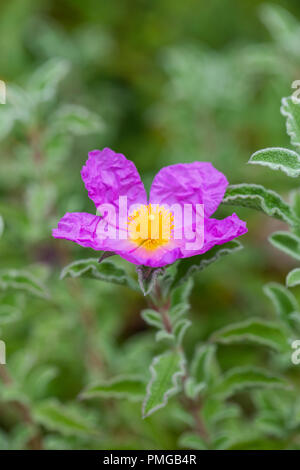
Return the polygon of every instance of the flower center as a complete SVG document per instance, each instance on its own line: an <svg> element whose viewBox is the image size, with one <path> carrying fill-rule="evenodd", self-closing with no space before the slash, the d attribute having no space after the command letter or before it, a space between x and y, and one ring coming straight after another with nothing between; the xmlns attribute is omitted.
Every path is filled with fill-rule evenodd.
<svg viewBox="0 0 300 470"><path fill-rule="evenodd" d="M171 237L172 231L174 228L173 223L174 219L172 214L166 209L158 204L142 205L128 217L128 232L130 240L134 241L137 245L141 246L147 250L152 251L168 243Z"/></svg>

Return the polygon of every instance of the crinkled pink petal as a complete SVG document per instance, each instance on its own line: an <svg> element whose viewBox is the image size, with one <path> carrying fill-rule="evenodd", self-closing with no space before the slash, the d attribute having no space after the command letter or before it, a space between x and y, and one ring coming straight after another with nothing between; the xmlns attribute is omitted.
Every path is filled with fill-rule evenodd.
<svg viewBox="0 0 300 470"><path fill-rule="evenodd" d="M168 246L162 246L152 251L146 250L142 247L138 247L132 243L128 247L126 251L125 250L117 252L121 257L134 264L139 265L143 265L151 267L160 267L174 263L178 258L183 257L180 248L182 242L180 241L171 240Z"/></svg>
<svg viewBox="0 0 300 470"><path fill-rule="evenodd" d="M88 247L95 250L106 251L115 251L116 253L120 251L126 251L132 249L132 244L127 240L121 240L117 230L115 238L109 238L99 234L99 232L103 232L100 228L103 218L87 213L75 213L67 213L62 217L58 223L58 227L52 231L53 237L72 241L84 247ZM104 226L107 227L107 222L104 220Z"/></svg>
<svg viewBox="0 0 300 470"><path fill-rule="evenodd" d="M127 196L127 200L128 206L135 203L147 204L147 195L137 170L133 162L126 159L124 155L116 153L107 147L102 150L96 150L89 152L89 157L86 163L81 170L81 175L90 198L95 204L97 208L102 204L106 203L110 203L117 207L119 196Z"/></svg>
<svg viewBox="0 0 300 470"><path fill-rule="evenodd" d="M197 204L204 204L204 209L206 217L208 217L215 212L222 200L228 184L226 177L220 172L214 168L212 164L208 162L194 162L192 163L172 165L161 169L154 178L150 192L150 203L157 204L193 204L194 207Z"/></svg>
<svg viewBox="0 0 300 470"><path fill-rule="evenodd" d="M58 223L58 227L52 231L53 238L66 239L74 242L84 247L92 248L97 251L112 251L124 258L136 264L142 264L139 260L144 259L137 245L128 239L120 239L120 233L116 230L116 238L106 238L98 234L103 231L100 228L103 218L98 216L87 213L75 213L67 213L62 217ZM135 250L138 253L134 254ZM106 222L104 225L107 226Z"/></svg>
<svg viewBox="0 0 300 470"><path fill-rule="evenodd" d="M92 248L95 250L102 250L106 249L104 243L105 240L100 240L97 234L97 228L101 218L98 216L86 213L73 212L75 213L67 213L62 217L58 223L58 227L51 232L54 238L66 239L77 243L82 246Z"/></svg>
<svg viewBox="0 0 300 470"><path fill-rule="evenodd" d="M206 252L216 245L221 245L226 243L248 232L245 222L239 219L237 215L234 212L233 214L221 220L211 218L204 221L204 243L201 249L195 250L188 250L184 247L182 247L182 253L183 257L188 257L197 255L202 254Z"/></svg>
<svg viewBox="0 0 300 470"><path fill-rule="evenodd" d="M57 228L53 230L52 235L56 238L72 241L84 247L92 248L97 251L113 251L125 259L137 265L142 264L153 267L163 266L174 262L181 254L177 243L171 241L167 249L162 247L152 252L146 250L127 239L121 240L117 231L115 239L109 238L100 239L98 231L101 221L101 217L86 213L66 213L59 222Z"/></svg>

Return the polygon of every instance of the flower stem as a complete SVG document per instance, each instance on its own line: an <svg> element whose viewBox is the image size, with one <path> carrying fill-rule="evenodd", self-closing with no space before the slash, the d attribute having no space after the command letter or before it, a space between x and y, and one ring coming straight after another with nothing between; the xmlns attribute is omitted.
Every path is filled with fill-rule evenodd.
<svg viewBox="0 0 300 470"><path fill-rule="evenodd" d="M184 407L191 415L193 419L194 423L194 430L201 438L205 443L209 443L209 435L201 415L201 410L203 406L203 400L197 399L193 399L186 395L185 390L184 384L189 378L189 373L186 367L185 374L182 381L183 385L183 390L182 394L181 401ZM154 290L155 293L153 297L154 299L154 308L161 316L162 321L165 329L167 333L172 334L173 332L173 326L169 314L170 303L171 301L170 297L166 299L162 299L161 289L157 281ZM185 365L187 362L185 353L183 347L179 346L180 351L185 359Z"/></svg>

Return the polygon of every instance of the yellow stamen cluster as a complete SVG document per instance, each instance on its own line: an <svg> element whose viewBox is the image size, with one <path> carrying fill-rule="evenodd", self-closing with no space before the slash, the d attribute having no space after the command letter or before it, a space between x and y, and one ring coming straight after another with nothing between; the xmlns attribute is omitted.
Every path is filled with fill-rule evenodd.
<svg viewBox="0 0 300 470"><path fill-rule="evenodd" d="M157 204L154 205L150 204L148 205L142 205L129 216L128 221L128 232L130 240L147 250L152 251L162 246L167 244L170 240L174 226L173 224L174 220L173 215L166 209L164 207Z"/></svg>

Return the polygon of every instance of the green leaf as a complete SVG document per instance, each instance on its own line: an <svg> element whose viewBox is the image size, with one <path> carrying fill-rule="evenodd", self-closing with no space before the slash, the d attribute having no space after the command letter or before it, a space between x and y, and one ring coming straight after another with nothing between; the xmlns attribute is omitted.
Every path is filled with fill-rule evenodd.
<svg viewBox="0 0 300 470"><path fill-rule="evenodd" d="M7 137L12 130L14 125L17 118L15 111L12 107L8 107L8 110L6 106L4 111L4 107L0 107L0 139L3 140Z"/></svg>
<svg viewBox="0 0 300 470"><path fill-rule="evenodd" d="M146 309L141 312L141 315L143 319L148 325L153 326L159 329L164 327L163 326L161 316L157 311L150 309Z"/></svg>
<svg viewBox="0 0 300 470"><path fill-rule="evenodd" d="M181 284L186 281L189 277L202 270L225 255L233 253L241 249L242 245L236 240L232 240L223 245L217 245L202 255L198 255L180 260L177 265L177 271L173 283L173 287Z"/></svg>
<svg viewBox="0 0 300 470"><path fill-rule="evenodd" d="M232 185L228 187L222 203L228 205L232 205L243 206L263 212L269 216L277 218L292 225L297 222L297 221L290 206L275 192L267 189L260 185L250 184L240 184L236 185Z"/></svg>
<svg viewBox="0 0 300 470"><path fill-rule="evenodd" d="M203 439L198 434L190 432L183 434L179 439L179 446L182 448L189 449L202 450L206 450L207 446Z"/></svg>
<svg viewBox="0 0 300 470"><path fill-rule="evenodd" d="M95 384L86 388L80 395L80 399L105 398L119 398L117 399L125 398L131 401L138 401L142 400L145 395L146 390L144 381L140 377L134 376L121 376L113 379L109 381L102 381Z"/></svg>
<svg viewBox="0 0 300 470"><path fill-rule="evenodd" d="M264 2L260 8L262 20L268 29L273 39L276 43L290 58L292 54L295 58L299 58L299 49L298 45L299 31L299 23L296 17L295 17L287 10L279 5L269 3L265 4Z"/></svg>
<svg viewBox="0 0 300 470"><path fill-rule="evenodd" d="M173 289L172 288L171 295L171 300L169 314L170 318L174 321L178 319L179 317L183 315L188 311L190 306L189 302L189 298L191 291L193 287L193 280L190 276L186 281L181 284Z"/></svg>
<svg viewBox="0 0 300 470"><path fill-rule="evenodd" d="M24 290L36 296L48 299L49 295L45 287L30 273L26 271L20 270L2 270L0 273L0 288L5 290L8 289L17 289Z"/></svg>
<svg viewBox="0 0 300 470"><path fill-rule="evenodd" d="M271 3L263 3L260 7L260 15L262 20L272 35L273 39L276 40L287 37L286 36L290 33L299 29L299 24L296 18L287 10L281 6Z"/></svg>
<svg viewBox="0 0 300 470"><path fill-rule="evenodd" d="M289 272L286 278L286 284L288 287L292 287L296 286L300 284L300 268L296 268Z"/></svg>
<svg viewBox="0 0 300 470"><path fill-rule="evenodd" d="M206 388L206 384L203 382L197 383L195 379L196 378L189 376L184 382L184 387L185 395L193 400L195 400Z"/></svg>
<svg viewBox="0 0 300 470"><path fill-rule="evenodd" d="M27 396L16 381L11 384L8 386L1 381L0 384L0 389L1 401L4 402L15 402L17 401L27 406L29 405L29 400ZM0 362L0 367L5 367L1 361ZM0 347L1 345L1 339L0 341Z"/></svg>
<svg viewBox="0 0 300 470"><path fill-rule="evenodd" d="M35 183L27 186L26 190L25 199L26 206L29 218L33 221L36 221L40 223L48 216L50 212L53 208L56 196L56 190L55 185L49 183L43 185Z"/></svg>
<svg viewBox="0 0 300 470"><path fill-rule="evenodd" d="M183 283L179 286L172 290L171 295L171 307L176 306L179 304L184 304L188 303L189 297L192 290L193 286L194 283L192 278L188 278L185 283Z"/></svg>
<svg viewBox="0 0 300 470"><path fill-rule="evenodd" d="M284 379L268 372L268 371L254 367L241 367L229 370L226 374L224 374L213 390L214 394L227 398L240 391L255 388L268 388L272 389L279 388L287 388L288 386Z"/></svg>
<svg viewBox="0 0 300 470"><path fill-rule="evenodd" d="M144 295L145 296L149 294L155 286L157 278L161 275L165 273L165 269L162 267L156 268L140 265L141 266L137 266L136 270L138 275L138 279L139 285Z"/></svg>
<svg viewBox="0 0 300 470"><path fill-rule="evenodd" d="M219 375L220 372L216 357L216 346L213 344L205 344L197 346L191 365L191 374L197 384L203 384L205 387L212 384L216 379Z"/></svg>
<svg viewBox="0 0 300 470"><path fill-rule="evenodd" d="M288 176L293 177L298 177L300 174L300 158L299 154L294 151L288 149L282 148L265 148L267 149L260 150L254 153L251 157L248 163L253 164L257 164L268 167L273 170L280 170L287 174Z"/></svg>
<svg viewBox="0 0 300 470"><path fill-rule="evenodd" d="M61 279L68 277L76 278L81 277L93 279L97 279L103 281L129 287L133 289L137 289L137 286L133 279L129 276L123 268L117 266L111 261L104 261L99 263L97 258L89 258L87 259L79 260L72 263L67 266L62 270L60 278Z"/></svg>
<svg viewBox="0 0 300 470"><path fill-rule="evenodd" d="M53 381L54 378L58 376L60 370L55 366L41 365L36 367L27 374L24 378L22 382L22 387L28 396L33 400L37 400L44 396L48 391L49 384Z"/></svg>
<svg viewBox="0 0 300 470"><path fill-rule="evenodd" d="M175 338L174 334L170 333L165 330L161 330L157 332L155 336L156 341L163 341L165 340L173 344L175 340Z"/></svg>
<svg viewBox="0 0 300 470"><path fill-rule="evenodd" d="M255 344L260 344L265 345L280 351L285 351L289 350L289 345L286 337L279 326L274 323L259 319L249 319L244 321L226 326L213 334L211 340L217 342L224 344L229 344L242 342L251 342Z"/></svg>
<svg viewBox="0 0 300 470"><path fill-rule="evenodd" d="M0 307L0 325L11 323L20 319L21 315L21 311L17 308L13 306L5 304L1 304Z"/></svg>
<svg viewBox="0 0 300 470"><path fill-rule="evenodd" d="M292 293L282 285L278 283L273 282L265 285L263 289L266 295L270 298L274 305L277 313L280 319L284 322L289 325L293 324L292 320L291 315L299 311L298 303L296 299Z"/></svg>
<svg viewBox="0 0 300 470"><path fill-rule="evenodd" d="M4 138L12 129L16 121L23 122L29 122L32 112L33 103L32 96L19 86L10 84L7 88L7 103L5 106L5 111L2 107L0 110L0 116L1 128L0 132L1 138Z"/></svg>
<svg viewBox="0 0 300 470"><path fill-rule="evenodd" d="M96 435L97 431L91 426L91 422L81 413L76 412L67 406L62 404L55 400L47 400L36 405L33 409L33 415L35 420L51 431L59 432L64 435L77 436Z"/></svg>
<svg viewBox="0 0 300 470"><path fill-rule="evenodd" d="M269 237L269 241L271 242L273 246L284 252L295 259L300 260L300 238L296 235L292 233L285 231L279 231L274 233Z"/></svg>
<svg viewBox="0 0 300 470"><path fill-rule="evenodd" d="M155 357L150 367L151 375L151 379L147 387L147 393L143 405L143 418L147 417L167 404L169 398L178 392L180 388L180 378L185 374L185 363L183 355L179 351L173 350L156 357Z"/></svg>
<svg viewBox="0 0 300 470"><path fill-rule="evenodd" d="M37 101L46 101L50 100L55 96L59 82L64 78L70 69L68 61L64 59L58 58L51 59L38 68L30 78L29 87L29 91L35 93Z"/></svg>
<svg viewBox="0 0 300 470"><path fill-rule="evenodd" d="M104 129L104 124L100 117L96 114L79 105L63 105L55 115L54 118L54 130L56 129L60 132L66 134L70 133L74 135L87 135L93 133L98 133Z"/></svg>
<svg viewBox="0 0 300 470"><path fill-rule="evenodd" d="M300 218L300 191L298 190L292 190L290 194L290 203L294 214L299 220Z"/></svg>
<svg viewBox="0 0 300 470"><path fill-rule="evenodd" d="M286 117L286 127L288 135L290 136L291 144L296 147L300 147L300 105L298 100L298 102L292 97L288 97L282 99L281 111L282 115Z"/></svg>
<svg viewBox="0 0 300 470"><path fill-rule="evenodd" d="M284 436L286 432L282 425L282 421L279 416L273 412L263 411L255 418L255 427L263 433L268 435L275 436L279 438Z"/></svg>
<svg viewBox="0 0 300 470"><path fill-rule="evenodd" d="M187 330L192 324L190 320L185 319L181 319L176 322L173 328L173 333L176 340L177 345L181 345L184 337Z"/></svg>

